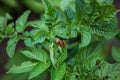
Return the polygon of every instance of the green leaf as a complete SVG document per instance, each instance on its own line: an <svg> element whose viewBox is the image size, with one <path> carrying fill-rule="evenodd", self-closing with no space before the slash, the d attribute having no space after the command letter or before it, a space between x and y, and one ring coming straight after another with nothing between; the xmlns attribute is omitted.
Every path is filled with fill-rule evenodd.
<svg viewBox="0 0 120 80"><path fill-rule="evenodd" d="M52 42L50 46L49 46L50 58L52 63L55 68L56 68L55 63L56 65L56 59L54 57L55 53L54 52L53 44Z"/></svg>
<svg viewBox="0 0 120 80"><path fill-rule="evenodd" d="M53 4L52 6L51 3L47 0L42 0L43 3L45 8L45 14L44 15L45 19L45 23L48 25L50 26L48 27L54 27L52 26L53 24L51 23L55 23L56 19L56 11L54 7L53 8Z"/></svg>
<svg viewBox="0 0 120 80"><path fill-rule="evenodd" d="M107 63L103 63L101 67L100 65L100 70L99 68L95 71L95 75L96 75L101 78L105 77L105 76L109 75L110 71L111 71L112 65L111 65Z"/></svg>
<svg viewBox="0 0 120 80"><path fill-rule="evenodd" d="M103 29L104 30L108 31L106 30L110 31L113 31L117 29L118 29L118 22L117 17L115 17L111 19L109 24L103 25L104 26Z"/></svg>
<svg viewBox="0 0 120 80"><path fill-rule="evenodd" d="M30 36L30 32L26 31L27 32L24 32L23 36L28 37Z"/></svg>
<svg viewBox="0 0 120 80"><path fill-rule="evenodd" d="M79 65L77 71L78 72L81 74L82 71L83 75L82 77L84 77L82 78L81 77L80 75L80 80L81 79L89 79L87 80L91 79L90 80L94 79L98 80L96 79L105 79L106 76L107 78L106 74L110 73L107 71L111 69L110 68L106 68L103 66L102 66L105 61L104 52L105 52L104 50L106 46L105 46L107 43L107 41L102 41L100 42L96 42L92 43L88 46L80 49L79 51L79 55L78 53L75 58L75 62L76 64L74 65ZM104 68L106 69L103 70L103 69L101 71L101 68ZM94 73L97 72L99 73ZM107 64L106 62L105 64ZM102 78L101 76L102 74Z"/></svg>
<svg viewBox="0 0 120 80"><path fill-rule="evenodd" d="M79 44L79 48L85 47L85 46L89 45L89 44L91 41L91 33L86 31L83 31L81 34L81 43Z"/></svg>
<svg viewBox="0 0 120 80"><path fill-rule="evenodd" d="M37 63L33 63L29 61L25 62L24 62L19 66L13 65L12 68L7 72L10 73L23 73L31 71L36 64Z"/></svg>
<svg viewBox="0 0 120 80"><path fill-rule="evenodd" d="M116 16L116 10L113 5L100 5L99 2L98 2L95 0L91 2L91 6L93 7L93 10L91 14L90 15L90 20L92 24L93 22L93 25L97 25L102 26L105 24L111 23L110 22L110 20ZM100 0L102 1L104 0ZM109 0L109 1L110 1L111 0Z"/></svg>
<svg viewBox="0 0 120 80"><path fill-rule="evenodd" d="M103 57L98 54L94 54L96 55L92 55L88 57L85 61L84 65L83 63L84 69L84 70L89 71L90 71L96 68L97 65L100 64L103 59ZM96 64L98 61L99 63L96 65Z"/></svg>
<svg viewBox="0 0 120 80"><path fill-rule="evenodd" d="M113 46L112 49L112 56L114 59L115 60L118 62L120 62L120 48L118 47Z"/></svg>
<svg viewBox="0 0 120 80"><path fill-rule="evenodd" d="M16 45L18 41L17 36L13 36L15 37L10 38L7 43L7 47L6 48L8 56L11 58L14 56Z"/></svg>
<svg viewBox="0 0 120 80"><path fill-rule="evenodd" d="M28 26L33 26L31 27L37 28L41 30L45 30L48 31L48 27L45 23L45 22L44 18L43 20L39 20L33 21L28 22Z"/></svg>
<svg viewBox="0 0 120 80"><path fill-rule="evenodd" d="M59 6L61 0L48 0L52 6L56 7L60 7Z"/></svg>
<svg viewBox="0 0 120 80"><path fill-rule="evenodd" d="M102 5L106 4L109 5L107 4L111 5L113 2L113 0L97 0L98 3Z"/></svg>
<svg viewBox="0 0 120 80"><path fill-rule="evenodd" d="M8 34L12 34L14 31L14 23L13 22L9 24L8 23L6 30L4 31Z"/></svg>
<svg viewBox="0 0 120 80"><path fill-rule="evenodd" d="M112 5L113 4L113 0L104 0L104 4Z"/></svg>
<svg viewBox="0 0 120 80"><path fill-rule="evenodd" d="M48 61L48 56L46 52L47 51L45 51L41 49L35 49L37 48L33 49L33 51L32 52L28 51L22 51L22 52L26 57L36 60L41 61L45 63Z"/></svg>
<svg viewBox="0 0 120 80"><path fill-rule="evenodd" d="M57 69L53 69L51 72L51 79L49 80L62 80L64 75L66 72L66 64L64 63L65 64L61 64L60 67L59 65Z"/></svg>
<svg viewBox="0 0 120 80"><path fill-rule="evenodd" d="M1 40L6 38L7 37L4 33L0 31L0 38Z"/></svg>
<svg viewBox="0 0 120 80"><path fill-rule="evenodd" d="M53 28L53 32L56 34L53 34L61 38L68 39L70 37L69 34L70 36L69 31L69 26L67 25L63 27L62 25L57 25L57 26Z"/></svg>
<svg viewBox="0 0 120 80"><path fill-rule="evenodd" d="M92 8L89 4L85 3L85 0L75 0L75 4L77 4L75 6L77 17L78 20L80 20L84 18L87 18L88 14L90 14L92 10Z"/></svg>
<svg viewBox="0 0 120 80"><path fill-rule="evenodd" d="M5 30L7 24L7 20L2 16L0 16L0 29L1 31Z"/></svg>
<svg viewBox="0 0 120 80"><path fill-rule="evenodd" d="M98 10L99 14L99 15L96 19L94 24L97 25L101 25L99 26L106 24L108 24L112 18L114 18L116 15L116 11L114 7L110 5L104 5L106 6L99 7L99 12Z"/></svg>
<svg viewBox="0 0 120 80"><path fill-rule="evenodd" d="M32 36L39 31L38 29L32 29L30 32L30 37L34 37Z"/></svg>
<svg viewBox="0 0 120 80"><path fill-rule="evenodd" d="M42 29L39 30L35 33L34 33L32 37L35 41L34 40L34 44L39 43L43 43L47 37L48 33L46 30L40 30Z"/></svg>
<svg viewBox="0 0 120 80"><path fill-rule="evenodd" d="M63 63L63 62L67 57L67 48L65 47L63 48L59 48L61 49L60 52L62 50L61 54L58 59L57 63Z"/></svg>
<svg viewBox="0 0 120 80"><path fill-rule="evenodd" d="M6 13L5 16L6 19L8 20L12 20L13 19L10 14Z"/></svg>
<svg viewBox="0 0 120 80"><path fill-rule="evenodd" d="M46 63L47 64L40 62L33 68L33 69L30 74L29 77L29 79L31 79L37 76L43 72L50 66L50 62Z"/></svg>
<svg viewBox="0 0 120 80"><path fill-rule="evenodd" d="M33 42L31 38L25 38L24 42L27 47L34 47Z"/></svg>
<svg viewBox="0 0 120 80"><path fill-rule="evenodd" d="M119 33L119 30L115 29L117 30L107 31L105 31L100 28L95 28L91 27L91 29L90 29L92 34L97 34L99 36L103 36L107 39L113 38L113 37Z"/></svg>
<svg viewBox="0 0 120 80"><path fill-rule="evenodd" d="M27 11L25 12L17 19L15 25L16 23L16 31L19 32L19 33L24 31L26 27L26 24L28 16L30 13L30 11Z"/></svg>
<svg viewBox="0 0 120 80"><path fill-rule="evenodd" d="M99 36L103 36L108 39L112 38L119 33L119 30L117 24L117 18L116 17L111 19L109 24L104 25L100 26L92 26L89 28L87 29L93 34L97 34Z"/></svg>
<svg viewBox="0 0 120 80"><path fill-rule="evenodd" d="M42 0L43 3L45 7L45 13L47 13L53 10L53 6L51 5L50 1L46 0Z"/></svg>
<svg viewBox="0 0 120 80"><path fill-rule="evenodd" d="M74 58L78 61L76 62L78 62L82 65L80 66L84 65L85 61L87 61L87 59L91 59L90 62L91 62L92 58L90 57L94 56L95 60L100 58L104 56L100 56L104 53L104 47L102 46L104 46L108 43L105 41L97 42L97 41L93 43L92 43L89 45L85 47L79 49L79 52L77 53L80 53L75 56L79 59ZM90 66L90 64L87 65ZM96 55L96 59L95 57ZM93 60L94 60L94 59L93 58Z"/></svg>
<svg viewBox="0 0 120 80"><path fill-rule="evenodd" d="M72 4L76 1L74 0L48 0L53 7L55 7L60 8L63 12L67 7L71 7L74 11L75 5L76 4Z"/></svg>
<svg viewBox="0 0 120 80"><path fill-rule="evenodd" d="M72 27L71 25L70 37L70 38L74 38L77 37L78 33L77 27L73 25Z"/></svg>
<svg viewBox="0 0 120 80"><path fill-rule="evenodd" d="M68 22L75 22L76 16L75 17L75 12L69 7L67 7L65 11L65 14Z"/></svg>
<svg viewBox="0 0 120 80"><path fill-rule="evenodd" d="M21 63L28 61L28 58L26 57L22 54L21 55L21 50L24 50L22 49L18 49L15 54L13 58L10 58L8 63L7 63L5 67L7 71L9 69L14 65L18 65L16 66L21 65Z"/></svg>
<svg viewBox="0 0 120 80"><path fill-rule="evenodd" d="M99 77L100 78L108 77L108 79L114 78L114 80L118 80L120 79L115 79L119 76L120 72L120 64L118 63L114 64L110 64L107 62L103 62L105 63L101 64L100 68L98 68L95 72L95 76Z"/></svg>
<svg viewBox="0 0 120 80"><path fill-rule="evenodd" d="M72 8L73 8L74 11L74 6L76 5L72 4L76 1L74 0L61 0L60 4L59 4L61 9L64 11L68 6Z"/></svg>

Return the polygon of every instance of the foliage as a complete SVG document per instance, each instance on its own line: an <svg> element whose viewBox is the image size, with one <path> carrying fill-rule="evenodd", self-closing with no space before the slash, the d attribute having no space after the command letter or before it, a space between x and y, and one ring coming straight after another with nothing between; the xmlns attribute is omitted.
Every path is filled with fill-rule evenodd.
<svg viewBox="0 0 120 80"><path fill-rule="evenodd" d="M14 12L18 14L21 13L21 9L23 12L24 8L27 8L36 13L40 13L44 10L43 3L42 5L41 0L1 0L0 3L0 15L3 15L8 12L10 13L14 13Z"/></svg>
<svg viewBox="0 0 120 80"><path fill-rule="evenodd" d="M14 58L16 54L15 53L17 52L16 47L17 43L21 40L23 41L26 47L25 49L20 50L21 54L25 56L24 57L28 58L20 64L18 65L14 65L9 69L7 73L28 73L28 79L32 79L36 77L46 71L48 71L51 77L49 78L52 80L119 80L120 78L120 68L119 70L120 64L119 65L120 57L120 49L117 47L112 47L112 57L116 62L117 63L113 64L108 63L107 58L106 52L104 49L110 39L115 38L116 36L120 31L118 28L118 24L116 16L117 12L117 11L112 4L113 0L105 1L107 0L52 0L42 0L42 2L44 6L44 15L40 20L34 21L27 21L30 11L25 12L17 19L15 23L13 22L7 24L7 21L11 19L11 17L7 15L8 16L3 17L2 15L0 18L0 42L7 38L9 39L7 43L7 45L6 49L7 53L10 58ZM61 40L59 44L56 43L57 37ZM26 29L30 27L33 29L29 30ZM65 40L66 44L62 44Z"/></svg>

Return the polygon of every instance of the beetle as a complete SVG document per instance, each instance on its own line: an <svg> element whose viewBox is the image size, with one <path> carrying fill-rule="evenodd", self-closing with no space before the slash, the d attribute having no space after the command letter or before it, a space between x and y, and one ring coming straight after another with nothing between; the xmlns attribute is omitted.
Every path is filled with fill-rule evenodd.
<svg viewBox="0 0 120 80"><path fill-rule="evenodd" d="M55 42L57 42L55 43L61 46L65 46L66 45L66 41L65 40L61 40L58 38L57 37Z"/></svg>

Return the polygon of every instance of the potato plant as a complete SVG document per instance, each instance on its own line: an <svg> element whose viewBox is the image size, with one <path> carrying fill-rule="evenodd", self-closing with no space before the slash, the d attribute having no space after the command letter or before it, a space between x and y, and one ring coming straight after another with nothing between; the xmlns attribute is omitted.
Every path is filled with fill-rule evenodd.
<svg viewBox="0 0 120 80"><path fill-rule="evenodd" d="M28 76L24 76L20 77L20 79L16 76L14 80L26 80L30 79L34 80L44 80L39 76L45 72L50 75L50 80L120 80L120 48L116 46L112 46L111 53L110 57L111 56L114 61L114 63L113 64L109 63L108 57L106 49L108 48L108 43L113 39L120 41L120 31L118 28L118 22L117 17L116 15L119 11L114 8L113 4L113 0L42 0L42 4L44 5L44 13L43 11L40 20L28 21L27 20L29 16L30 12L29 10L24 12L15 22L11 22L9 21L13 18L8 14L0 17L0 42L1 42L7 38L8 40L6 48L7 54L9 57L11 61L12 58L12 67L11 64L7 65L10 66L10 67L7 73L8 74L14 74L23 75L20 73L22 73ZM20 41L24 42L25 46L26 47L21 47L20 49L16 49L16 44ZM17 61L21 63L22 64L18 64ZM35 77L40 77L37 79L35 79ZM16 54L19 53L19 55Z"/></svg>

